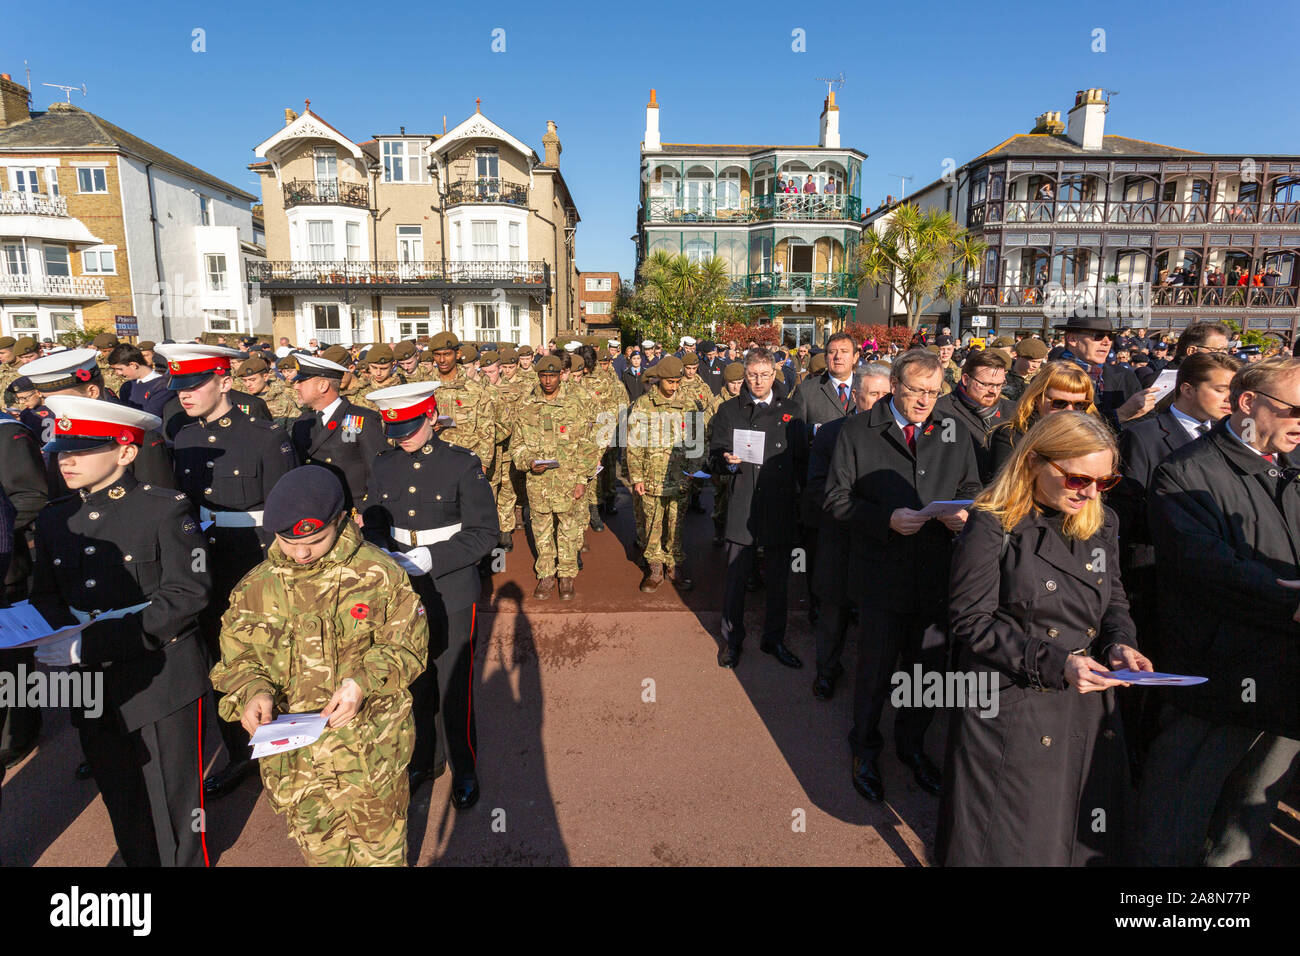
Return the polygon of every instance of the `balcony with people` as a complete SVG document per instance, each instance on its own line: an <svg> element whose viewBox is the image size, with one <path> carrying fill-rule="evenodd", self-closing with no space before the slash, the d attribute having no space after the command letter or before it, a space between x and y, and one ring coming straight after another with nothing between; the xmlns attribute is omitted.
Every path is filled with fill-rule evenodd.
<svg viewBox="0 0 1300 956"><path fill-rule="evenodd" d="M1153 301L1156 306L1185 306L1203 308L1295 308L1300 301L1300 273L1297 269L1297 252L1284 250L1259 253L1249 249L1212 247L1207 249L1167 249L1156 253L1154 260Z"/></svg>
<svg viewBox="0 0 1300 956"><path fill-rule="evenodd" d="M724 161L676 164L661 162L647 169L642 219L648 223L753 222L776 220L829 221L859 221L862 201L849 186L856 183L845 163L829 160L818 161L789 158L779 164L771 159L756 162L753 167Z"/></svg>

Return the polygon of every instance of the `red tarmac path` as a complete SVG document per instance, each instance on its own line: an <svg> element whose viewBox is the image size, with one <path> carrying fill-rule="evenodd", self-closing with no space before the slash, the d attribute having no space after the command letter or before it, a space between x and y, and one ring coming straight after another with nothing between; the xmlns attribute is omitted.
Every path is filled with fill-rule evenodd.
<svg viewBox="0 0 1300 956"><path fill-rule="evenodd" d="M479 606L474 701L478 711L480 803L461 814L448 807L450 774L416 791L410 810L411 861L431 864L652 865L926 865L932 850L938 799L922 793L888 750L882 762L888 801L869 805L850 786L847 734L851 721L852 680L842 679L832 702L817 702L811 696L814 656L802 575L792 575L790 645L806 665L793 672L757 650L762 593L750 595L750 639L735 673L716 667L717 634L722 580L721 551L712 547L708 516L688 516L687 547L696 587L683 595L667 583L652 596L638 592L640 573L631 559L632 503L624 490L609 531L586 534L589 545L574 601L534 601L531 554L522 528L503 572L493 576L491 600ZM72 779L81 752L65 711L50 711L38 750L8 774L0 823L0 858L8 865L120 865L103 805L92 782ZM270 810L254 775L235 792L207 806L209 852L220 865L303 865L281 819ZM1300 865L1300 817L1284 806L1264 854L1270 864ZM930 756L941 763L942 718L928 734ZM853 673L853 636L844 663Z"/></svg>

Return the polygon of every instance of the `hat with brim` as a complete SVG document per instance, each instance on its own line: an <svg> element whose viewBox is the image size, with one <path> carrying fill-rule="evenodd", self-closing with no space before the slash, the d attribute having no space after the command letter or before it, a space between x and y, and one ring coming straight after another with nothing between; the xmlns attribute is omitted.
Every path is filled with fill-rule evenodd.
<svg viewBox="0 0 1300 956"><path fill-rule="evenodd" d="M1102 316L1073 316L1066 319L1065 323L1053 327L1059 331L1103 331L1115 335L1116 331L1108 317Z"/></svg>
<svg viewBox="0 0 1300 956"><path fill-rule="evenodd" d="M45 404L54 416L54 437L45 447L46 451L55 455L67 452L82 451L109 445L142 445L146 432L158 429L162 423L158 417L129 406L107 401L79 396L55 396L47 397Z"/></svg>
<svg viewBox="0 0 1300 956"><path fill-rule="evenodd" d="M34 360L22 367L23 373L43 392L48 394L90 383L103 384L97 361L98 353L94 348L81 348L54 353Z"/></svg>
<svg viewBox="0 0 1300 956"><path fill-rule="evenodd" d="M436 382L417 382L392 386L367 393L366 398L378 406L386 438L400 440L416 433L431 415L436 419L438 406L434 394L440 383Z"/></svg>
<svg viewBox="0 0 1300 956"><path fill-rule="evenodd" d="M191 344L162 344L155 347L155 355L163 357L169 377L166 387L174 391L191 390L203 384L214 375L231 373L232 360L245 356L238 350L222 346Z"/></svg>
<svg viewBox="0 0 1300 956"><path fill-rule="evenodd" d="M320 533L344 511L344 493L342 484L332 471L320 465L305 465L286 472L276 483L267 496L263 512L263 527L280 537L294 539L308 537Z"/></svg>
<svg viewBox="0 0 1300 956"><path fill-rule="evenodd" d="M301 353L296 356L298 367L297 381L303 381L317 377L340 382L349 370L341 365L320 356L315 356L305 353Z"/></svg>

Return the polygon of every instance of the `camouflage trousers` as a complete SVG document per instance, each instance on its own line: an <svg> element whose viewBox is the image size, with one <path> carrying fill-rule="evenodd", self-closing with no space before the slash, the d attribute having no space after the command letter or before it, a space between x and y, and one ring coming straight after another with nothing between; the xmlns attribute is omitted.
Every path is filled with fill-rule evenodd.
<svg viewBox="0 0 1300 956"><path fill-rule="evenodd" d="M727 509L732 485L732 477L729 473L724 475L715 475L710 479L714 488L714 501L712 513L712 518L716 528L725 526Z"/></svg>
<svg viewBox="0 0 1300 956"><path fill-rule="evenodd" d="M596 489L597 495L596 503L603 503L611 500L616 496L618 483L617 478L618 469L621 459L618 448L609 448L603 453L601 461L603 467L598 476Z"/></svg>
<svg viewBox="0 0 1300 956"><path fill-rule="evenodd" d="M405 770L397 774L386 791L376 793L345 786L343 791L322 785L315 786L294 803L288 811L291 835L298 844L308 864L314 866L405 866L407 861L407 817L409 802L409 785Z"/></svg>
<svg viewBox="0 0 1300 956"><path fill-rule="evenodd" d="M687 496L660 496L647 494L642 496L636 496L637 506L635 510L638 524L637 537L647 563L660 563L675 567L684 563L683 533L687 501Z"/></svg>
<svg viewBox="0 0 1300 956"><path fill-rule="evenodd" d="M489 475L496 502L500 531L507 534L512 533L516 526L515 509L518 500L516 486L517 482L522 483L523 475L515 469L505 449L499 446L497 450L496 459Z"/></svg>
<svg viewBox="0 0 1300 956"><path fill-rule="evenodd" d="M537 552L535 564L535 574L539 580L554 575L567 578L575 578L578 572L577 561L578 553L583 543L584 530L589 520L590 493L587 493L568 510L563 512L540 511L536 505L530 505L530 523Z"/></svg>

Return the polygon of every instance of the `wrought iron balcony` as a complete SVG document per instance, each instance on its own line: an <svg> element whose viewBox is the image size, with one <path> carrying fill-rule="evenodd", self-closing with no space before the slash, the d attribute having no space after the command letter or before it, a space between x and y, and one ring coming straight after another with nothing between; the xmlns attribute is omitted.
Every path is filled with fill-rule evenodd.
<svg viewBox="0 0 1300 956"><path fill-rule="evenodd" d="M852 274L843 272L829 273L805 273L762 272L748 274L744 287L750 299L783 299L804 298L809 300L820 299L857 299L858 287Z"/></svg>
<svg viewBox="0 0 1300 956"><path fill-rule="evenodd" d="M1203 308L1294 308L1297 303L1297 289L1292 286L1158 286L1153 289L1154 305L1159 306L1187 306Z"/></svg>
<svg viewBox="0 0 1300 956"><path fill-rule="evenodd" d="M528 206L528 188L526 184L512 183L496 177L484 177L464 180L448 184L447 205L475 203L500 203L524 206Z"/></svg>
<svg viewBox="0 0 1300 956"><path fill-rule="evenodd" d="M68 216L66 200L63 196L53 196L16 191L1 191L0 196L0 214L59 216Z"/></svg>
<svg viewBox="0 0 1300 956"><path fill-rule="evenodd" d="M249 281L259 282L264 293L280 289L369 289L388 292L417 291L433 288L446 290L461 286L483 288L495 286L549 286L549 265L543 261L428 261L412 262L355 260L335 261L281 260L249 263Z"/></svg>
<svg viewBox="0 0 1300 956"><path fill-rule="evenodd" d="M361 208L369 208L369 190L366 183L341 182L337 180L293 180L285 183L283 187L284 203L285 208L301 205L340 205Z"/></svg>
<svg viewBox="0 0 1300 956"><path fill-rule="evenodd" d="M103 278L60 276L43 276L0 274L0 295L29 295L41 297L76 299L103 299L108 297L105 291Z"/></svg>
<svg viewBox="0 0 1300 956"><path fill-rule="evenodd" d="M701 222L752 222L774 220L831 221L858 221L862 202L858 197L841 194L810 193L806 194L789 193L730 201L707 197L650 197L646 200L645 221L678 223Z"/></svg>
<svg viewBox="0 0 1300 956"><path fill-rule="evenodd" d="M1300 223L1300 203L1247 201L1231 202L1161 202L1153 199L1116 201L1043 199L1039 200L995 200L971 206L970 226L1057 223L1071 224L1086 223L1189 225L1214 223L1246 225L1280 223Z"/></svg>
<svg viewBox="0 0 1300 956"><path fill-rule="evenodd" d="M1069 312L1079 307L1094 307L1100 302L1109 309L1122 311L1126 314L1139 314L1152 307L1263 309L1295 308L1300 300L1296 286L1152 286L1145 283L1092 285L1068 287L1050 283L1045 285L969 287L964 293L963 306L972 307L1032 308L1050 312Z"/></svg>

